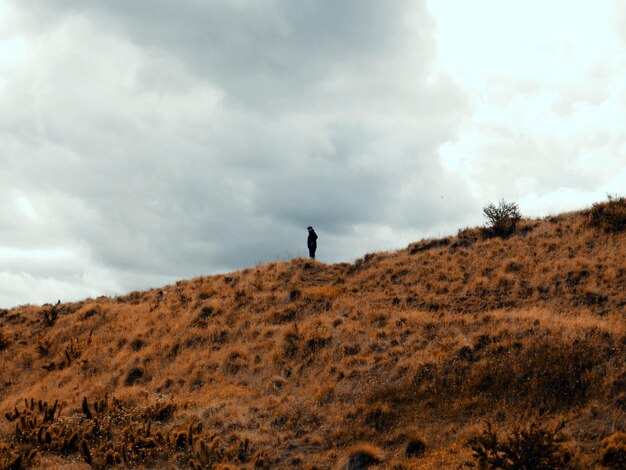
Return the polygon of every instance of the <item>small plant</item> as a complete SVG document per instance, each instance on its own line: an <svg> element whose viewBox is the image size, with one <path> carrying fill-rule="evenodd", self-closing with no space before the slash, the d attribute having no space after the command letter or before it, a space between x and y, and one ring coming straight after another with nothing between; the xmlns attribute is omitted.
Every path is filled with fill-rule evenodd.
<svg viewBox="0 0 626 470"><path fill-rule="evenodd" d="M136 384L140 382L144 378L145 374L144 370L139 367L134 367L128 372L124 382L126 386L131 386Z"/></svg>
<svg viewBox="0 0 626 470"><path fill-rule="evenodd" d="M490 203L483 208L483 214L488 222L488 231L489 229L494 236L507 237L515 231L517 223L521 220L521 214L518 205L512 202L510 203L503 199L501 199L497 205Z"/></svg>
<svg viewBox="0 0 626 470"><path fill-rule="evenodd" d="M611 468L626 468L626 433L615 432L601 441L600 459L603 466Z"/></svg>
<svg viewBox="0 0 626 470"><path fill-rule="evenodd" d="M59 314L59 310L60 300L54 305L50 305L50 307L42 311L43 322L45 326L50 327L54 326Z"/></svg>
<svg viewBox="0 0 626 470"><path fill-rule="evenodd" d="M72 339L64 351L64 358L68 367L72 365L75 360L79 359L82 353L78 340Z"/></svg>
<svg viewBox="0 0 626 470"><path fill-rule="evenodd" d="M378 448L369 444L359 444L352 447L349 451L346 460L345 465L342 466L342 470L363 470L368 468L373 465L381 463L383 459L383 452Z"/></svg>
<svg viewBox="0 0 626 470"><path fill-rule="evenodd" d="M164 422L170 419L173 415L176 410L177 406L175 404L167 402L169 403L156 403L150 406L146 410L148 419L160 422Z"/></svg>
<svg viewBox="0 0 626 470"><path fill-rule="evenodd" d="M46 340L41 340L43 341L39 341L36 347L36 350L39 356L42 358L50 357L52 349L52 345L50 341Z"/></svg>
<svg viewBox="0 0 626 470"><path fill-rule="evenodd" d="M598 203L594 204L591 209L587 212L587 221L589 226L602 229L608 232L618 232L626 229L626 197L608 194L608 202Z"/></svg>
<svg viewBox="0 0 626 470"><path fill-rule="evenodd" d="M472 245L481 239L481 230L473 228L466 227L458 230L457 235L457 241L452 244L452 248L467 247Z"/></svg>
<svg viewBox="0 0 626 470"><path fill-rule="evenodd" d="M247 365L247 360L246 356L244 352L239 350L233 350L227 354L227 356L223 364L222 371L223 369L224 374L232 375L236 375L240 370L244 369Z"/></svg>
<svg viewBox="0 0 626 470"><path fill-rule="evenodd" d="M283 332L283 352L286 357L294 357L299 349L299 344L302 338L302 337L298 329L297 324Z"/></svg>
<svg viewBox="0 0 626 470"><path fill-rule="evenodd" d="M506 438L502 439L489 422L483 431L469 442L480 468L509 470L530 469L542 470L571 468L572 454L562 445L565 439L561 431L564 426L563 422L552 428L547 428L533 420L528 426L514 428Z"/></svg>
<svg viewBox="0 0 626 470"><path fill-rule="evenodd" d="M295 289L290 290L289 295L289 300L293 302L297 300L301 297L301 291L297 289L293 288Z"/></svg>
<svg viewBox="0 0 626 470"><path fill-rule="evenodd" d="M405 457L422 457L426 451L427 447L426 442L422 436L418 434L414 434L409 437L405 450Z"/></svg>

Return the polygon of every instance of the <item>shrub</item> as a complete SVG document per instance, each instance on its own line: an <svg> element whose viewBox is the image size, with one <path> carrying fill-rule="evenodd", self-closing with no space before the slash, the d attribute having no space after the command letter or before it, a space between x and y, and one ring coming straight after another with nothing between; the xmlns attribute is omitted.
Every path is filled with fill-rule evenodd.
<svg viewBox="0 0 626 470"><path fill-rule="evenodd" d="M452 248L464 247L468 247L481 239L481 230L467 227L468 228L459 229L457 233L457 241L452 244Z"/></svg>
<svg viewBox="0 0 626 470"><path fill-rule="evenodd" d="M477 461L480 468L509 470L530 469L542 470L571 468L572 454L563 446L564 437L561 433L562 423L553 428L547 428L532 420L529 425L513 429L505 439L501 439L489 422L485 429L470 442L474 457Z"/></svg>
<svg viewBox="0 0 626 470"><path fill-rule="evenodd" d="M9 341L5 334L3 332L1 328L0 331L0 351L4 350L5 349L9 346Z"/></svg>
<svg viewBox="0 0 626 470"><path fill-rule="evenodd" d="M42 317L43 322L46 327L53 327L59 315L59 311L60 299L56 305L48 305L41 311Z"/></svg>
<svg viewBox="0 0 626 470"><path fill-rule="evenodd" d="M262 454L256 451L249 440L230 435L227 442L222 442L218 435L204 433L202 424L191 421L183 427L166 431L161 425L164 418L153 424L155 416L163 414L172 415L176 406L172 403L155 403L146 407L140 407L114 399L103 398L90 403L85 396L82 402L82 416L61 416L63 406L57 401L52 404L32 399L24 401L24 407L16 407L4 416L15 430L6 436L8 444L0 443L0 470L31 468L33 457L44 459L37 468L50 468L48 457L55 455L71 459L76 462L80 454L86 464L96 469L112 468L121 465L125 468L190 468L194 469L239 468L241 463L254 462L254 468L267 468Z"/></svg>
<svg viewBox="0 0 626 470"><path fill-rule="evenodd" d="M602 440L600 453L601 465L612 468L626 468L626 433L616 432Z"/></svg>
<svg viewBox="0 0 626 470"><path fill-rule="evenodd" d="M299 344L302 338L301 334L298 330L297 325L295 325L283 332L283 352L286 357L294 357L299 349Z"/></svg>
<svg viewBox="0 0 626 470"><path fill-rule="evenodd" d="M608 195L608 201L594 204L587 212L587 221L589 226L603 229L608 232L618 232L626 229L626 197Z"/></svg>
<svg viewBox="0 0 626 470"><path fill-rule="evenodd" d="M419 434L415 434L410 436L407 443L405 451L405 457L419 457L423 456L426 451L427 445L425 440Z"/></svg>
<svg viewBox="0 0 626 470"><path fill-rule="evenodd" d="M341 468L344 470L364 470L381 462L383 458L383 454L381 450L376 447L369 444L359 444L354 446L349 450L345 464Z"/></svg>
<svg viewBox="0 0 626 470"><path fill-rule="evenodd" d="M506 237L514 232L517 224L521 218L521 214L518 205L514 202L509 203L502 198L497 205L490 203L483 208L483 214L488 222L488 229L496 236Z"/></svg>
<svg viewBox="0 0 626 470"><path fill-rule="evenodd" d="M426 240L413 244L409 246L409 252L412 256L417 253L430 250L434 248L437 248L445 246L450 245L450 238L443 238L445 239L430 240Z"/></svg>
<svg viewBox="0 0 626 470"><path fill-rule="evenodd" d="M146 412L146 417L153 421L164 422L170 419L173 415L176 410L177 406L172 403L155 403L147 407Z"/></svg>
<svg viewBox="0 0 626 470"><path fill-rule="evenodd" d="M241 350L231 350L227 355L224 361L222 369L225 375L236 375L238 372L246 367L248 363L245 352Z"/></svg>
<svg viewBox="0 0 626 470"><path fill-rule="evenodd" d="M132 368L128 373L125 379L125 385L130 386L134 385L140 382L143 378L145 374L143 369L141 368Z"/></svg>
<svg viewBox="0 0 626 470"><path fill-rule="evenodd" d="M386 432L390 430L393 426L396 418L394 412L385 404L383 405L376 405L365 413L363 420L364 424L374 429L379 433Z"/></svg>

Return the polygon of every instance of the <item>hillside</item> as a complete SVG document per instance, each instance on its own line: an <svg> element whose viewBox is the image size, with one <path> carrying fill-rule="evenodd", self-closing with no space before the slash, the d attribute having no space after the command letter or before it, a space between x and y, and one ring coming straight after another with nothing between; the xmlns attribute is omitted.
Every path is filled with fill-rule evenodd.
<svg viewBox="0 0 626 470"><path fill-rule="evenodd" d="M547 467L620 468L626 458L626 237L624 227L602 223L610 208L626 211L623 198L587 210L536 220L523 220L509 238L491 237L481 228L461 230L455 237L417 242L398 252L369 254L353 264L326 265L304 259L266 264L226 275L201 277L144 292L56 305L26 306L0 312L0 467L82 468L124 465L152 468L331 468L338 466L361 468L378 461L376 468L475 468L495 462L509 453L529 455L539 448L546 452Z"/></svg>

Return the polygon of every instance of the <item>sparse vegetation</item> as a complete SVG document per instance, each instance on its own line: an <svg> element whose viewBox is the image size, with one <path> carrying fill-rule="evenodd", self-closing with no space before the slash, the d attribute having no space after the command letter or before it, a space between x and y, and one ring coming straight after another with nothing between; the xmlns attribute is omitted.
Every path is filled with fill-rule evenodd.
<svg viewBox="0 0 626 470"><path fill-rule="evenodd" d="M506 237L512 234L515 230L519 221L521 220L521 214L518 205L513 202L508 202L502 198L497 205L490 203L483 208L483 214L487 220L488 224L488 231L495 236Z"/></svg>
<svg viewBox="0 0 626 470"><path fill-rule="evenodd" d="M0 311L0 418L0 468L45 468L69 464L105 468L116 465L174 468L347 468L347 464L385 468L458 468L481 465L472 445L485 454L484 467L504 456L517 462L543 454L554 465L621 468L626 430L626 270L623 265L626 231L609 231L590 225L588 210L539 220L519 220L514 231L504 238L489 235L480 227L461 230L457 236L418 242L398 252L369 254L353 264L326 265L304 259L268 264L220 276L200 277L145 292L66 304L23 307ZM545 417L530 424L515 418L528 411ZM486 440L484 422L494 422L495 441Z"/></svg>
<svg viewBox="0 0 626 470"><path fill-rule="evenodd" d="M48 327L53 327L59 315L59 309L60 301L58 301L57 304L48 306L48 308L41 309L42 318L44 325Z"/></svg>
<svg viewBox="0 0 626 470"><path fill-rule="evenodd" d="M159 424L153 424L151 410L128 405L116 399L110 400L104 398L91 405L84 396L81 408L83 416L62 417L63 405L56 401L52 404L31 399L24 401L24 407L5 414L6 419L15 426L10 438L9 446L4 448L5 468L18 468L27 466L38 453L66 456L81 456L85 463L96 468L105 468L122 464L127 467L142 465L155 466L168 458L180 465L195 468L205 468L222 462L238 464L257 460L261 455L255 453L248 439L223 443L216 434L205 435L201 424L192 422L183 429L163 430L162 419Z"/></svg>
<svg viewBox="0 0 626 470"><path fill-rule="evenodd" d="M342 467L343 470L364 470L383 461L383 454L382 450L371 444L359 444L352 447L348 452L345 463Z"/></svg>
<svg viewBox="0 0 626 470"><path fill-rule="evenodd" d="M602 440L600 455L600 459L603 466L618 469L622 469L626 468L626 433L622 432L616 432Z"/></svg>
<svg viewBox="0 0 626 470"><path fill-rule="evenodd" d="M587 212L588 222L590 226L602 229L608 232L618 232L626 230L626 197L614 195L608 195L608 202L597 203Z"/></svg>
<svg viewBox="0 0 626 470"><path fill-rule="evenodd" d="M515 428L504 438L500 437L489 422L484 430L471 441L471 446L476 460L480 468L489 469L514 470L553 470L575 468L572 462L572 454L564 444L565 438L561 432L563 424L548 428L532 420L530 424L520 425Z"/></svg>
<svg viewBox="0 0 626 470"><path fill-rule="evenodd" d="M426 451L427 447L426 441L422 436L417 434L414 434L409 437L406 447L405 452L406 457L422 457Z"/></svg>

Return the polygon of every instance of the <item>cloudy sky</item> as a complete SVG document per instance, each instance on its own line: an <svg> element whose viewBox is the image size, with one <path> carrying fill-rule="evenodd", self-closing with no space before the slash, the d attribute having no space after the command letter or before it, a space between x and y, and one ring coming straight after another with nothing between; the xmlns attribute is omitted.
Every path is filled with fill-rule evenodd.
<svg viewBox="0 0 626 470"><path fill-rule="evenodd" d="M526 215L535 216L580 208L626 189L626 3L616 0L509 0L383 0L137 0L0 0L0 306L72 300L158 286L180 279L306 255L306 225L314 225L319 235L319 261L351 261L367 252L396 249L420 238L455 233L459 227L482 224L481 207L502 197L517 201Z"/></svg>

